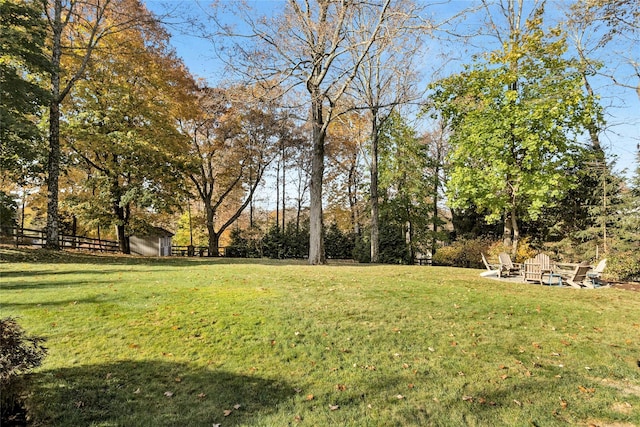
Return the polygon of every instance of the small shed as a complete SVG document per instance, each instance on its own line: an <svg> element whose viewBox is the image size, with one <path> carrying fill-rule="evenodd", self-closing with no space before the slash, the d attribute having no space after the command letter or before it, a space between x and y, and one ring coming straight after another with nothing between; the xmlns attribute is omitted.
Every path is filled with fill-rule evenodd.
<svg viewBox="0 0 640 427"><path fill-rule="evenodd" d="M159 227L153 227L150 231L143 235L134 235L129 237L130 249L131 254L146 256L171 256L172 237L175 235L171 232Z"/></svg>

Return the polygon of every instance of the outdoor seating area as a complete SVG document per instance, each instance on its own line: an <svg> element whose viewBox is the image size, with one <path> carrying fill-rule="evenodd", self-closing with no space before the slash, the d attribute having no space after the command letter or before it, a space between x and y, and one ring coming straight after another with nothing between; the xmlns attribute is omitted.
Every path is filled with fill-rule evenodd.
<svg viewBox="0 0 640 427"><path fill-rule="evenodd" d="M605 283L600 279L606 266L606 259L602 259L595 267L585 261L578 264L554 262L546 253L540 253L521 264L513 262L507 253L500 253L497 264L490 262L485 254L481 254L483 262L487 270L480 275L484 277L492 277L498 279L509 279L529 283L552 286L568 286L579 289L601 287Z"/></svg>

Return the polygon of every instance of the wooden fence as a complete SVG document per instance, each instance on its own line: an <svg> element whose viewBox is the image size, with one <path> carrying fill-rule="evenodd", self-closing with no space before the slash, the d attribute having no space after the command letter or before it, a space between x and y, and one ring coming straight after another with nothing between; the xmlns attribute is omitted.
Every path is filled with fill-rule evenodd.
<svg viewBox="0 0 640 427"><path fill-rule="evenodd" d="M174 256L196 256L205 257L209 256L209 251L208 247L204 246L181 246L173 245L171 255ZM218 256L222 257L226 256L226 247L218 247Z"/></svg>
<svg viewBox="0 0 640 427"><path fill-rule="evenodd" d="M59 246L63 249L73 249L103 252L119 252L119 245L117 241L93 238L82 236L63 234L59 234ZM41 230L13 227L7 230L11 236L16 246L39 246L43 247L46 243L46 230Z"/></svg>

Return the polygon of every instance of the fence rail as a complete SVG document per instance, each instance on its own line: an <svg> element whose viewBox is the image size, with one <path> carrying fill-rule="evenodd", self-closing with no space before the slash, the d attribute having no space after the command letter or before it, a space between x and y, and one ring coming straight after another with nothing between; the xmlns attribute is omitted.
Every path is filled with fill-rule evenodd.
<svg viewBox="0 0 640 427"><path fill-rule="evenodd" d="M119 245L117 241L65 234L59 234L58 240L60 248L67 249L73 249L103 252L119 252ZM14 227L12 227L6 230L14 239L16 247L21 246L38 246L43 247L46 243L46 231L42 230Z"/></svg>
<svg viewBox="0 0 640 427"><path fill-rule="evenodd" d="M196 256L205 257L209 256L209 250L207 246L181 246L175 245L170 248L172 249L171 254L173 256ZM222 257L226 256L226 247L218 247L218 256Z"/></svg>

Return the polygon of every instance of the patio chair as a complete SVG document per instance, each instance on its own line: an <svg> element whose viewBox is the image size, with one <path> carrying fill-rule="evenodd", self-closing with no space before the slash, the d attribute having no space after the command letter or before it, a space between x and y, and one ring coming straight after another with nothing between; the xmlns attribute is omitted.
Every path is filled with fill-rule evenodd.
<svg viewBox="0 0 640 427"><path fill-rule="evenodd" d="M523 279L526 281L534 281L543 284L543 275L546 274L552 273L551 263L548 254L540 253L533 258L531 258L526 260L523 266Z"/></svg>
<svg viewBox="0 0 640 427"><path fill-rule="evenodd" d="M513 263L508 253L503 252L499 254L500 266L499 277L508 277L512 275L519 275L521 270L520 265Z"/></svg>
<svg viewBox="0 0 640 427"><path fill-rule="evenodd" d="M597 266L587 273L587 281L590 287L594 287L603 285L600 279L603 272L606 267L607 258L600 260Z"/></svg>
<svg viewBox="0 0 640 427"><path fill-rule="evenodd" d="M587 285L586 286L585 282L587 278L587 274L591 269L591 267L588 263L584 262L575 267L573 272L570 276L566 278L566 283L573 287L580 289L583 287L591 287Z"/></svg>
<svg viewBox="0 0 640 427"><path fill-rule="evenodd" d="M488 276L499 276L500 269L500 265L498 264L493 264L489 263L487 259L483 253L481 253L482 260L487 270L486 272L481 273L481 276L487 277Z"/></svg>

